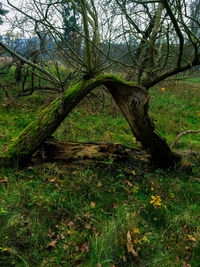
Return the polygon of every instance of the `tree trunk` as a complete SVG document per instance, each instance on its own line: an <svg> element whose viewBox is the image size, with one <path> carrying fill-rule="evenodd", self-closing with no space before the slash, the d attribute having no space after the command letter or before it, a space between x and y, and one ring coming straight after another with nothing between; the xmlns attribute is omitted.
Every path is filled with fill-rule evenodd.
<svg viewBox="0 0 200 267"><path fill-rule="evenodd" d="M12 144L9 145L6 151L0 154L0 164L6 166L23 165L27 163L30 159L32 155L41 145L47 138L51 136L61 123L76 105L90 92L95 88L105 82L116 82L120 84L126 84L126 83L113 75L105 74L89 80L83 80L78 83L66 91L63 101L62 106L63 113L60 112L60 98L55 99L50 105L39 114L37 118L24 129Z"/></svg>
<svg viewBox="0 0 200 267"><path fill-rule="evenodd" d="M89 80L83 80L66 91L62 105L63 105L63 113L60 112L60 102L59 97L55 100L45 109L40 113L36 119L25 128L14 142L10 145L8 147L6 151L0 155L0 164L10 166L18 164L22 165L28 162L35 151L39 149L44 141L51 136L65 118L78 103L90 92L96 87L102 84L106 85L110 91L116 102L119 106L128 122L135 136L141 141L144 146L150 153L153 159L162 167L166 167L173 163L175 157L166 143L155 131L149 120L147 112L149 99L146 89L133 83L128 83L112 75L106 74Z"/></svg>
<svg viewBox="0 0 200 267"><path fill-rule="evenodd" d="M166 142L155 130L149 118L148 113L148 107L149 97L145 88L139 85L132 85L131 87L126 85L121 85L117 83L107 82L105 84L109 90L113 97L115 101L121 110L126 119L130 126L134 135L142 144L145 150L150 153L154 162L160 167L166 168L172 165L181 158L172 152Z"/></svg>

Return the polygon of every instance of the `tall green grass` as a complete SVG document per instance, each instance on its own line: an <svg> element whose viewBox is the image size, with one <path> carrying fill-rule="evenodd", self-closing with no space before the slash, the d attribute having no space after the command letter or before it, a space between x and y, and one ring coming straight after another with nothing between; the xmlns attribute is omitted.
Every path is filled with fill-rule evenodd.
<svg viewBox="0 0 200 267"><path fill-rule="evenodd" d="M58 163L48 163L36 165L31 164L23 169L0 169L0 266L6 267L13 266L100 266L104 267L121 266L187 266L198 267L200 260L200 251L199 242L200 238L199 215L200 185L199 187L200 159L199 154L185 156L182 168L170 170L148 169L138 165L134 170L130 167L114 164L110 161L103 168L99 166L69 165ZM111 97L106 93L104 103L92 96L87 98L75 109L54 134L57 138L78 141L99 141L123 143L128 146L140 148L140 143L133 143L131 131ZM171 144L179 132L190 129L198 129L200 120L199 87L195 84L181 82L177 84L163 83L156 87L151 89L150 116L158 131ZM37 116L37 112L51 100L35 93L32 97L17 99L0 98L0 139L1 149L5 148L22 129ZM190 134L185 136L180 139L176 148L184 150L200 150L199 134L194 135ZM101 97L101 90L97 90L93 92ZM160 88L165 88L164 93Z"/></svg>

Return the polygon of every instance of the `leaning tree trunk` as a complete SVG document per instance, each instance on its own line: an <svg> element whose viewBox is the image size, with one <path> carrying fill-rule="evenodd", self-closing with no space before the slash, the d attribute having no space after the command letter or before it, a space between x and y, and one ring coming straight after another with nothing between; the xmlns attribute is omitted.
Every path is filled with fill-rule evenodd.
<svg viewBox="0 0 200 267"><path fill-rule="evenodd" d="M107 82L106 85L113 97L115 101L120 108L122 112L130 126L134 135L142 144L146 151L150 153L153 160L158 166L166 168L174 164L180 158L172 152L164 139L155 131L154 127L151 122L148 115L148 107L149 97L145 88L139 85L135 85L129 86L111 82Z"/></svg>
<svg viewBox="0 0 200 267"><path fill-rule="evenodd" d="M5 166L23 165L27 163L30 159L32 155L41 145L46 139L52 135L54 131L58 128L61 123L76 105L91 91L96 87L112 77L111 75L102 75L94 79L88 80L83 80L78 83L66 91L62 105L62 114L60 111L60 98L55 99L52 103L38 115L38 117L23 130L15 141L9 146L5 152L0 154L0 163Z"/></svg>
<svg viewBox="0 0 200 267"><path fill-rule="evenodd" d="M132 83L128 83L112 75L107 74L88 80L83 80L71 88L67 90L64 97L62 113L60 113L60 102L59 97L55 100L45 109L40 113L36 119L25 128L14 142L9 146L5 152L0 154L0 163L4 165L13 165L17 164L22 165L29 161L33 153L40 148L42 144L47 138L51 136L61 123L76 105L90 92L96 87L102 84L107 86L123 113L129 124L134 134L142 143L150 153L152 157L159 165L164 167L172 164L174 160L174 156L167 144L155 131L149 120L147 112L148 102L149 98L147 92L144 87Z"/></svg>

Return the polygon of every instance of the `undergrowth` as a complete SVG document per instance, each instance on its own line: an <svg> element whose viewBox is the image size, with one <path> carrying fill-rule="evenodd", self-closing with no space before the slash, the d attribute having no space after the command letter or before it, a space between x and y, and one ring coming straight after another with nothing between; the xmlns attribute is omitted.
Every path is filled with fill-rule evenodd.
<svg viewBox="0 0 200 267"><path fill-rule="evenodd" d="M48 163L37 165L31 164L23 169L0 169L0 266L96 266L100 267L125 266L177 266L198 267L200 260L200 249L199 245L200 235L199 219L200 181L200 156L184 156L182 168L170 170L152 169L145 169L139 166L133 170L129 167L115 164L110 161L102 168L101 166L67 165L59 163ZM93 92L99 97L91 95L81 102L78 106L63 123L55 133L57 138L75 141L101 141L122 143L127 146L140 148L140 144L134 140L128 125L120 113L110 96L98 89ZM195 83L183 82L176 84L164 83L151 89L150 116L158 131L171 144L179 132L191 129L197 130L200 122L199 85ZM36 117L38 112L51 100L36 94L27 98L17 99L7 99L1 96L0 105L0 143L2 151L9 144L26 125ZM190 134L180 138L176 148L183 150L200 150L199 134L194 135Z"/></svg>

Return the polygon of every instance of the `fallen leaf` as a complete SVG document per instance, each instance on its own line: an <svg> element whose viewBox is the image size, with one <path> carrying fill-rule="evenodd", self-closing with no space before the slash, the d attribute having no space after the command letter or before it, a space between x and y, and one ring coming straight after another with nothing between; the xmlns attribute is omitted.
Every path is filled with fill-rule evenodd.
<svg viewBox="0 0 200 267"><path fill-rule="evenodd" d="M91 229L91 225L89 224L85 224L85 228L87 229Z"/></svg>
<svg viewBox="0 0 200 267"><path fill-rule="evenodd" d="M46 247L46 248L51 247L56 247L56 243L59 242L57 240L53 240L53 241L49 243Z"/></svg>
<svg viewBox="0 0 200 267"><path fill-rule="evenodd" d="M82 252L86 252L84 251L89 252L90 248L90 243L88 242L85 243L78 249Z"/></svg>
<svg viewBox="0 0 200 267"><path fill-rule="evenodd" d="M91 208L95 208L96 204L93 202L91 202L90 205Z"/></svg>
<svg viewBox="0 0 200 267"><path fill-rule="evenodd" d="M90 216L89 210L87 213L86 211L85 215L84 213L85 217L89 218Z"/></svg>
<svg viewBox="0 0 200 267"><path fill-rule="evenodd" d="M6 177L0 179L0 184L1 184L5 186L7 184L8 180Z"/></svg>
<svg viewBox="0 0 200 267"><path fill-rule="evenodd" d="M187 262L183 262L183 265L181 266L186 267L191 267L191 265L186 263Z"/></svg>
<svg viewBox="0 0 200 267"><path fill-rule="evenodd" d="M97 186L98 188L102 186L102 183L100 181Z"/></svg>
<svg viewBox="0 0 200 267"><path fill-rule="evenodd" d="M196 238L191 235L188 235L188 239L192 241L196 242Z"/></svg>
<svg viewBox="0 0 200 267"><path fill-rule="evenodd" d="M131 183L127 180L127 184L131 187L133 187L133 184Z"/></svg>

